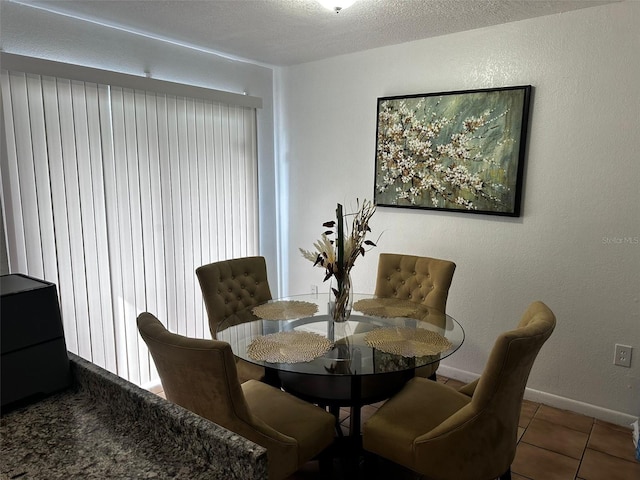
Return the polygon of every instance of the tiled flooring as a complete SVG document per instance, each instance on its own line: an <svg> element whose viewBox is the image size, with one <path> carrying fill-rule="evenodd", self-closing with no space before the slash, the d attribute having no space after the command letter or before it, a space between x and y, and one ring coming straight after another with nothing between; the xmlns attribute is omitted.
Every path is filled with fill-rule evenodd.
<svg viewBox="0 0 640 480"><path fill-rule="evenodd" d="M512 465L512 480L640 480L640 462L635 460L631 429L600 421L593 418L524 400L519 425L519 440L515 459ZM417 480L421 477L398 466L381 460L376 465L376 477L394 480ZM335 479L365 479L361 465L348 465L339 461L334 462ZM287 480L315 480L320 478L317 462L310 462ZM340 415L342 431L348 434L349 410L343 409ZM362 408L363 422L379 408L379 403ZM439 376L437 380L455 387L462 384L454 380Z"/></svg>

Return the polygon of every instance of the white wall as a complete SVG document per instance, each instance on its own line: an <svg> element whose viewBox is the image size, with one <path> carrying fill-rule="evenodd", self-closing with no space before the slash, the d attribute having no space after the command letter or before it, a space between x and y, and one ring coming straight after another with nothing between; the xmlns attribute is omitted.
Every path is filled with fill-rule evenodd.
<svg viewBox="0 0 640 480"><path fill-rule="evenodd" d="M356 291L371 292L374 287L378 252L398 252L452 259L457 265L447 311L462 323L468 335L461 350L443 362L442 372L464 379L480 374L497 333L513 328L530 302L540 299L557 314L558 328L541 352L530 377L528 397L621 424L640 414L640 165L638 130L640 126L640 2L625 2L352 54L283 69L276 80L282 126L278 147L280 197L288 200L282 210L283 293L306 293L313 283L322 286L322 273L299 255L298 247L309 248L322 231L321 223L334 217L336 202L350 203L373 195L376 99L384 96L530 84L534 85L522 217L514 218L379 207L372 223L374 234L383 233L377 248L357 262L352 274ZM631 369L612 365L614 343L630 344L636 349ZM631 243L607 243L607 239L631 239Z"/></svg>
<svg viewBox="0 0 640 480"><path fill-rule="evenodd" d="M274 113L273 90L273 69L266 67L225 58L212 54L162 42L114 29L9 2L0 2L1 49L6 52L127 73L141 75L148 71L154 78L239 93L263 98L263 108L257 111L258 127L259 184L261 215L260 236L261 252L267 259L270 276L277 277L277 251L275 226L276 220L276 200L274 170L274 144L273 123Z"/></svg>

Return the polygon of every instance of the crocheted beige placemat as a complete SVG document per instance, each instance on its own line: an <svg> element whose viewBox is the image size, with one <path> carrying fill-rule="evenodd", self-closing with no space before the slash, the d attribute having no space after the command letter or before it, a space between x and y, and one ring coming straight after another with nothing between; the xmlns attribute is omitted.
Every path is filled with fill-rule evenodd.
<svg viewBox="0 0 640 480"><path fill-rule="evenodd" d="M391 298L374 298L370 299L362 299L355 302L352 308L368 315L382 317L409 317L417 312L418 306L414 303L408 300Z"/></svg>
<svg viewBox="0 0 640 480"><path fill-rule="evenodd" d="M384 352L403 356L404 357L420 357L428 355L435 355L449 349L452 345L446 338L439 334L430 330L417 328L401 327L394 328L382 328L370 331L365 336L364 340L371 347L375 348Z"/></svg>
<svg viewBox="0 0 640 480"><path fill-rule="evenodd" d="M333 344L326 337L312 332L298 331L285 331L266 335L255 338L247 348L247 352L250 357L255 360L273 363L288 363L309 362L322 355L332 348Z"/></svg>
<svg viewBox="0 0 640 480"><path fill-rule="evenodd" d="M286 300L267 303L257 306L252 309L253 314L260 318L270 320L286 320L311 316L315 314L318 310L318 306L314 303L302 301L286 301Z"/></svg>

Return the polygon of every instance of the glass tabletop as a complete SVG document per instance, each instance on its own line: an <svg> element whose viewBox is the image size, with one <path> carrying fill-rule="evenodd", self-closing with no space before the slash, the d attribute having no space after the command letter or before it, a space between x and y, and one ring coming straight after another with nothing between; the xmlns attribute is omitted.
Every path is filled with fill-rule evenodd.
<svg viewBox="0 0 640 480"><path fill-rule="evenodd" d="M342 375L349 376L372 375L409 370L439 361L457 351L464 341L464 329L453 317L428 307L405 300L378 298L372 295L354 294L353 310L347 322L335 323L328 313L330 295L326 293L290 296L247 308L221 322L217 331L217 338L230 344L234 354L246 361L283 372L291 372L316 375ZM299 361L287 360L287 349L292 345L282 345L281 340L289 338L311 340L313 345L299 348L316 351L311 353L312 358ZM264 360L255 347L259 344L276 350L276 360ZM279 342L279 346L270 344L271 340Z"/></svg>

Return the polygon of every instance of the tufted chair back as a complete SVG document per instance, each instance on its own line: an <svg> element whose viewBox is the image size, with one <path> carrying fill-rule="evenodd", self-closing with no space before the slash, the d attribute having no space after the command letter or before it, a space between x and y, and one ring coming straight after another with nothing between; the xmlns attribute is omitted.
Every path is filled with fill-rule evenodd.
<svg viewBox="0 0 640 480"><path fill-rule="evenodd" d="M406 299L445 312L448 293L456 266L453 262L434 258L409 255L386 253L381 253L379 257L378 270L375 292L377 297ZM415 375L435 380L439 361L415 369Z"/></svg>
<svg viewBox="0 0 640 480"><path fill-rule="evenodd" d="M208 317L211 336L215 340L218 323L242 309L273 299L268 282L266 264L264 257L258 256L252 256L216 262L201 266L195 270L200 284Z"/></svg>
<svg viewBox="0 0 640 480"><path fill-rule="evenodd" d="M400 254L382 253L379 258L377 279L375 293L377 297L407 299L434 308L445 313L448 293L456 266L453 262L434 258Z"/></svg>

